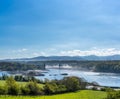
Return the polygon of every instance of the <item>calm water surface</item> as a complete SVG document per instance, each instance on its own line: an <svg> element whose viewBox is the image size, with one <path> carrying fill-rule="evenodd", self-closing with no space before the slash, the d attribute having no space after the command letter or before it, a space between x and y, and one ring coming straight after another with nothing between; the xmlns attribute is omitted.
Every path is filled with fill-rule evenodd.
<svg viewBox="0 0 120 99"><path fill-rule="evenodd" d="M92 72L83 71L75 70L69 70L59 69L61 70L57 69L49 69L48 73L45 73L45 76L36 76L36 78L40 79L44 79L46 78L51 80L52 79L61 79L66 76L60 75L63 73L67 73L69 77L70 76L77 76L85 79L86 81L91 82L95 81L96 82L100 85L106 86L119 87L120 87L120 74L110 73L106 73Z"/></svg>
<svg viewBox="0 0 120 99"><path fill-rule="evenodd" d="M34 76L37 78L43 80L46 78L50 80L55 79L61 79L66 76L62 75L60 74L65 73L69 74L67 76L75 76L80 77L85 79L86 81L91 82L95 81L96 82L100 85L106 86L119 87L120 87L120 74L110 73L103 73L95 72L91 72L76 70L61 69L48 69L48 73L45 73L44 72L45 76ZM2 76L4 74L9 74L5 71L0 71L0 76Z"/></svg>

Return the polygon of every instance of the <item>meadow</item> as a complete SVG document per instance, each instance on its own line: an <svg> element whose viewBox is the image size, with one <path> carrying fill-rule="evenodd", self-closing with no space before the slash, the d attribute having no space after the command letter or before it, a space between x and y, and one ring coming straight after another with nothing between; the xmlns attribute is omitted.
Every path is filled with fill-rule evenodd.
<svg viewBox="0 0 120 99"><path fill-rule="evenodd" d="M27 83L28 82L15 82L21 86L25 86ZM4 86L5 82L5 80L0 80L0 85L3 86ZM44 85L42 84L38 84L42 89Z"/></svg>
<svg viewBox="0 0 120 99"><path fill-rule="evenodd" d="M107 96L106 93L106 92L99 91L85 90L81 90L81 91L69 93L56 95L46 96L0 96L0 99L103 99Z"/></svg>

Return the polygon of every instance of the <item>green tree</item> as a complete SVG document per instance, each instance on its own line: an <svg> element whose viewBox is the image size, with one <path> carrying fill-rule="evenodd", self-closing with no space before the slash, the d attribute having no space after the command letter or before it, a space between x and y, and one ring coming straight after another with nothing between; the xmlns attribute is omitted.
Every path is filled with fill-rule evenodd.
<svg viewBox="0 0 120 99"><path fill-rule="evenodd" d="M29 95L30 93L30 89L26 86L22 86L21 89L21 94L25 95Z"/></svg>
<svg viewBox="0 0 120 99"><path fill-rule="evenodd" d="M57 92L59 93L63 93L67 91L67 89L65 85L58 85L58 89Z"/></svg>
<svg viewBox="0 0 120 99"><path fill-rule="evenodd" d="M18 95L20 92L20 88L18 84L16 82L12 76L10 78L9 76L7 80L6 81L6 86L8 90L8 94L13 95Z"/></svg>
<svg viewBox="0 0 120 99"><path fill-rule="evenodd" d="M49 94L47 95L52 94L58 93L57 92L58 87L57 84L55 82L48 82L50 83L46 83L44 87L45 94Z"/></svg>
<svg viewBox="0 0 120 99"><path fill-rule="evenodd" d="M37 83L38 82L32 81L30 81L25 87L24 92L25 90L31 95L42 95L43 93L42 89L41 89Z"/></svg>
<svg viewBox="0 0 120 99"><path fill-rule="evenodd" d="M107 89L107 98L105 99L120 99L120 91L115 91L111 89Z"/></svg>
<svg viewBox="0 0 120 99"><path fill-rule="evenodd" d="M66 87L68 92L76 91L80 89L80 83L78 78L76 77L65 77L62 82L64 86L65 84Z"/></svg>
<svg viewBox="0 0 120 99"><path fill-rule="evenodd" d="M0 95L6 95L7 94L7 90L6 86L0 86Z"/></svg>

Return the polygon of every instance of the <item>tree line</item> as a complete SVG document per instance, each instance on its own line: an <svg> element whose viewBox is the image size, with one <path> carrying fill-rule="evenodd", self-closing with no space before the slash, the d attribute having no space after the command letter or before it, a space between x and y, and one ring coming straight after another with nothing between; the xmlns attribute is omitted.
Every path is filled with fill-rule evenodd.
<svg viewBox="0 0 120 99"><path fill-rule="evenodd" d="M72 67L72 69L89 70L87 71L91 70L89 71L104 72L109 72L116 73L120 73L120 61L32 61L28 62L0 62L0 70L7 71L18 71L16 70L21 71L31 70L40 69L47 69L45 68L46 64L48 66L52 66L59 65L62 69L62 66L66 65L66 64Z"/></svg>
<svg viewBox="0 0 120 99"><path fill-rule="evenodd" d="M44 84L44 81L36 78L33 76L28 76L18 75L14 75L13 79L16 81L21 82L25 82L34 81L38 83ZM1 76L0 75L0 80L6 80L10 77L8 75L4 74Z"/></svg>
<svg viewBox="0 0 120 99"><path fill-rule="evenodd" d="M44 64L40 64L38 65L25 63L15 62L0 62L0 70L5 71L23 71L30 70L41 69L45 69Z"/></svg>

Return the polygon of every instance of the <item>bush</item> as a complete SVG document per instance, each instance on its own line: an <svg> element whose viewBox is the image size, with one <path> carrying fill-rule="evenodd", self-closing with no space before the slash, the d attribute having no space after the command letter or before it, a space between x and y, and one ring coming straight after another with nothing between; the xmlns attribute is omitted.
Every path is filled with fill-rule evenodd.
<svg viewBox="0 0 120 99"><path fill-rule="evenodd" d="M9 77L6 81L6 85L8 92L8 94L13 95L18 95L20 92L20 88L18 84L16 82L13 77Z"/></svg>
<svg viewBox="0 0 120 99"><path fill-rule="evenodd" d="M62 84L66 86L68 92L71 92L76 91L80 89L80 83L78 78L76 77L65 77L62 82Z"/></svg>
<svg viewBox="0 0 120 99"><path fill-rule="evenodd" d="M63 93L67 91L67 89L65 85L58 85L58 91L57 89L58 93Z"/></svg>
<svg viewBox="0 0 120 99"><path fill-rule="evenodd" d="M108 92L111 91L115 91L112 89L107 87L103 87L102 89L101 87L101 91L105 91Z"/></svg>
<svg viewBox="0 0 120 99"><path fill-rule="evenodd" d="M105 99L120 99L120 91L116 91L109 89L107 92L107 98Z"/></svg>
<svg viewBox="0 0 120 99"><path fill-rule="evenodd" d="M48 95L57 93L57 91L58 87L56 83L52 82L50 83L46 83L44 87L44 91L46 95L47 94Z"/></svg>
<svg viewBox="0 0 120 99"><path fill-rule="evenodd" d="M0 86L0 95L6 95L7 93L7 88L4 86Z"/></svg>
<svg viewBox="0 0 120 99"><path fill-rule="evenodd" d="M120 97L118 97L116 96L116 92L114 91L110 92L107 93L107 98L105 99L120 99Z"/></svg>
<svg viewBox="0 0 120 99"><path fill-rule="evenodd" d="M26 94L29 93L31 95L42 95L43 93L42 89L40 88L38 84L34 81L29 82L27 85L26 85L24 89L22 89L22 92Z"/></svg>
<svg viewBox="0 0 120 99"><path fill-rule="evenodd" d="M81 87L81 85L83 89L84 88L86 84L82 82L82 80L77 77L65 77L64 79L60 80L53 80L45 83L44 90L45 94L49 95L52 94L62 93L67 92L73 92L79 90Z"/></svg>
<svg viewBox="0 0 120 99"><path fill-rule="evenodd" d="M24 86L25 87L21 87L21 94L25 95L29 95L30 91L30 89L28 87Z"/></svg>

